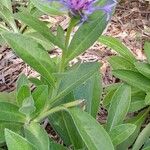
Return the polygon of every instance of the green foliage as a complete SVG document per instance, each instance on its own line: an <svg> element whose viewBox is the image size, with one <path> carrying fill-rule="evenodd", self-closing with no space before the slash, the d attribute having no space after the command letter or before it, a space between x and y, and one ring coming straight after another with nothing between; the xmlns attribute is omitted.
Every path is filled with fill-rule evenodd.
<svg viewBox="0 0 150 150"><path fill-rule="evenodd" d="M111 37L101 36L99 41L107 45L116 51L121 55L112 57L108 60L112 66L114 75L127 83L116 84L106 88L107 93L103 102L100 101L102 93L102 78L100 74L100 63L96 62L92 63L78 63L71 66L69 62L85 51L94 44L105 28L108 22L104 13L100 11L94 13L89 16L89 21L83 23L79 25L80 19L72 17L66 33L61 26L58 26L56 33L52 32L47 24L39 19L41 12L56 15L60 14L60 6L55 3L51 6L41 1L32 0L23 7L18 9L18 12L12 11L11 1L4 1L0 2L0 17L6 25L0 25L0 34L15 53L18 56L33 69L39 73L38 77L31 77L29 80L23 73L18 80L15 92L8 94L4 93L0 94L0 133L0 144L7 145L8 150L62 150L68 149L97 150L102 150L127 149L132 145L135 150L141 148L144 144L143 148L148 149L150 145L148 144L149 136L149 124L139 134L141 127L149 112L149 109L143 109L149 105L150 80L149 75L149 43L145 43L145 52L148 58L148 62L141 62L137 61L132 53L119 41ZM63 144L59 144L52 140L46 131L41 125L47 119L52 128L56 131L57 136L61 138ZM96 121L98 111L101 103L108 111L108 118L103 126ZM48 50L50 50L51 46L59 47L62 51L62 58L54 59L49 56ZM141 109L145 110L135 117L127 114L139 111ZM105 0L98 4L104 4ZM74 28L76 29L74 34L72 34ZM19 22L20 26L16 23Z"/></svg>
<svg viewBox="0 0 150 150"><path fill-rule="evenodd" d="M128 112L137 112L143 109L147 110L143 113L140 113L137 117L133 118L131 116L128 122L128 120L125 122L134 124L137 126L136 129L132 135L130 135L129 139L128 139L121 143L117 146L117 150L128 149L134 142L133 149L134 150L140 150L148 139L149 137L149 124L143 129L141 133L139 133L141 128L142 123L143 123L147 116L149 112L149 104L150 98L149 94L150 90L150 69L149 58L150 43L146 42L144 46L144 50L147 58L148 59L143 62L141 62L135 58L128 48L123 45L120 41L114 38L105 36L101 36L99 40L102 43L106 45L116 51L121 56L112 56L109 61L113 69L113 75L122 80L127 84L131 86L131 102L129 107ZM113 102L113 98L114 98L117 91L117 87L116 89L115 85L113 89L111 85L111 88L107 88L108 93L105 96L103 104L106 109L110 110L111 108L111 103ZM112 114L117 112L117 109L114 109L114 111L112 111L111 116L115 116ZM123 109L119 107L119 111L123 111ZM128 96L129 95L125 94L124 98ZM150 148L148 144L147 149ZM117 107L118 105L119 104L115 105ZM119 119L118 116L117 119Z"/></svg>

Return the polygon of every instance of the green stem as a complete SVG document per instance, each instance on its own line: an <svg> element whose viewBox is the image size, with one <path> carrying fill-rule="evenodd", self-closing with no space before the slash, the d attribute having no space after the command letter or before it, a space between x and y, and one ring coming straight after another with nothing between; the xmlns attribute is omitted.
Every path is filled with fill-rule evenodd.
<svg viewBox="0 0 150 150"><path fill-rule="evenodd" d="M64 71L65 65L65 59L67 55L69 43L71 35L72 30L76 24L77 24L78 20L74 18L71 18L70 23L67 30L65 42L65 48L62 53L62 61L61 62L59 71L62 72Z"/></svg>
<svg viewBox="0 0 150 150"><path fill-rule="evenodd" d="M59 106L55 107L49 110L45 111L43 113L42 112L40 116L39 114L39 117L38 117L32 121L37 122L41 122L42 121L49 116L49 115L59 111L67 111L68 108L71 108L82 104L83 102L84 104L84 100L79 100L71 102L61 105L62 106Z"/></svg>

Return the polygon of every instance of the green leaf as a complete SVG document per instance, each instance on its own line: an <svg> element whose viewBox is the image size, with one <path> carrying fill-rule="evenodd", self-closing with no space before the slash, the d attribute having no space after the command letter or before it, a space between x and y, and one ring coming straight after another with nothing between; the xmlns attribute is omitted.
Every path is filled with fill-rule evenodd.
<svg viewBox="0 0 150 150"><path fill-rule="evenodd" d="M3 36L9 44L13 49L18 56L20 57L28 64L38 72L44 77L45 77L50 84L54 85L54 76L53 78L52 73L54 70L54 64L51 60L48 54L42 46L34 40L33 39L26 36L20 35L22 34L4 33Z"/></svg>
<svg viewBox="0 0 150 150"><path fill-rule="evenodd" d="M131 103L130 105L129 112L134 112L139 110L142 109L147 106L144 100L145 98L145 92L137 92L139 93L132 94Z"/></svg>
<svg viewBox="0 0 150 150"><path fill-rule="evenodd" d="M150 48L150 42L145 42L144 49L144 51L147 57L148 62L150 63L150 52L149 54Z"/></svg>
<svg viewBox="0 0 150 150"><path fill-rule="evenodd" d="M57 31L57 37L63 44L65 41L65 32L61 26L58 26Z"/></svg>
<svg viewBox="0 0 150 150"><path fill-rule="evenodd" d="M48 51L52 49L53 47L54 49L54 47L51 42L48 41L50 40L48 40L40 34L37 32L28 32L30 33L26 32L28 33L23 34L30 37L34 39L39 43Z"/></svg>
<svg viewBox="0 0 150 150"><path fill-rule="evenodd" d="M51 142L49 146L50 148L48 149L53 150L67 150L65 147L59 144L52 142Z"/></svg>
<svg viewBox="0 0 150 150"><path fill-rule="evenodd" d="M23 150L36 150L36 148L28 141L24 138L17 134L7 129L5 129L5 136L8 149L9 150L21 150L23 147Z"/></svg>
<svg viewBox="0 0 150 150"><path fill-rule="evenodd" d="M141 149L143 150L150 150L150 146L148 147Z"/></svg>
<svg viewBox="0 0 150 150"><path fill-rule="evenodd" d="M150 91L150 85L149 87L150 83L150 80L141 74L140 73L127 70L113 70L113 75L114 75L118 78L126 82L131 85L140 89L143 91Z"/></svg>
<svg viewBox="0 0 150 150"><path fill-rule="evenodd" d="M139 150L146 141L150 136L150 124L148 124L141 132L135 142L133 146L133 149L131 150Z"/></svg>
<svg viewBox="0 0 150 150"><path fill-rule="evenodd" d="M131 87L128 85L124 84L120 86L114 94L112 98L108 113L108 114L107 124L106 129L109 131L113 130L111 129L118 125L122 123L126 116L127 115L131 100Z"/></svg>
<svg viewBox="0 0 150 150"><path fill-rule="evenodd" d="M39 150L50 150L49 147L49 137L45 130L38 124L36 123L32 123L29 125L25 126L25 135L26 139L34 145L35 145L36 149Z"/></svg>
<svg viewBox="0 0 150 150"><path fill-rule="evenodd" d="M31 96L31 92L29 87L25 85L26 86L22 86L17 93L17 103L20 105L22 105L22 102L27 98Z"/></svg>
<svg viewBox="0 0 150 150"><path fill-rule="evenodd" d="M78 67L74 69L71 68L72 70L68 72L64 73L63 78L62 77L61 81L58 91L57 95L53 98L51 99L51 103L55 103L55 101L60 99L61 98L65 97L67 94L74 90L74 88L78 87L80 85L86 81L90 78L91 78L92 75L96 73L100 66L99 63L85 63L83 64L82 64Z"/></svg>
<svg viewBox="0 0 150 150"><path fill-rule="evenodd" d="M64 111L61 111L50 115L49 117L49 121L54 130L55 130L67 146L73 145L76 149L80 149L83 148L84 145L82 140L77 130L76 129L75 125L72 118L68 113Z"/></svg>
<svg viewBox="0 0 150 150"><path fill-rule="evenodd" d="M115 146L119 145L121 143L127 139L130 135L132 135L136 128L136 125L132 124L122 124L120 125L119 125L113 128L109 133L109 134L114 145Z"/></svg>
<svg viewBox="0 0 150 150"><path fill-rule="evenodd" d="M91 116L85 112L81 111L82 110L75 108L71 108L73 109L69 109L69 113L70 113L73 119L77 129L79 131L80 135L82 138L86 146L89 150L96 150L100 149L105 150L114 150L114 149L113 145L109 136L102 126Z"/></svg>
<svg viewBox="0 0 150 150"><path fill-rule="evenodd" d="M63 43L61 43L61 42L57 37L52 34L50 30L45 24L45 23L30 15L30 14L25 13L21 12L23 13L17 13L15 16L16 18L20 20L24 23L28 25L28 26L32 28L37 32L39 33L48 40L55 45L63 49L64 47Z"/></svg>
<svg viewBox="0 0 150 150"><path fill-rule="evenodd" d="M19 110L20 112L27 116L31 115L34 111L35 113L36 108L34 104L34 100L33 100L32 96L29 97L24 99L24 102L23 100L22 105Z"/></svg>
<svg viewBox="0 0 150 150"><path fill-rule="evenodd" d="M118 40L118 39L108 36L101 36L99 39L99 43L100 41L103 45L104 44L114 50L118 53L123 57L132 63L134 63L136 60L134 56L128 48L122 44L123 43Z"/></svg>
<svg viewBox="0 0 150 150"><path fill-rule="evenodd" d="M0 4L0 17L8 24L9 24L14 31L15 32L17 33L18 31L16 24L14 20L13 15L10 9L8 8L6 8L8 7Z"/></svg>
<svg viewBox="0 0 150 150"><path fill-rule="evenodd" d="M147 92L146 95L145 99L145 103L146 105L150 105L150 92Z"/></svg>
<svg viewBox="0 0 150 150"><path fill-rule="evenodd" d="M108 109L109 107L109 105L116 90L117 89L108 91L104 98L102 103L105 108Z"/></svg>
<svg viewBox="0 0 150 150"><path fill-rule="evenodd" d="M18 110L20 109L15 105L10 103L4 102L0 102L0 121L14 122L23 123L25 122L25 116L23 116Z"/></svg>
<svg viewBox="0 0 150 150"><path fill-rule="evenodd" d="M126 149L125 150L129 148L135 141L135 140L139 134L141 127L141 126L144 122L148 115L149 111L150 110L148 110L140 112L137 116L135 116L132 118L126 121L126 123L128 123L135 124L137 127L133 134L126 140L118 146L117 145L117 150L122 150Z"/></svg>
<svg viewBox="0 0 150 150"><path fill-rule="evenodd" d="M93 75L91 78L81 85L74 90L74 99L85 99L86 101L86 111L90 114L95 118L96 118L99 108L100 104L100 99L102 91L102 88L101 77L99 73L99 71L94 74Z"/></svg>
<svg viewBox="0 0 150 150"><path fill-rule="evenodd" d="M0 145L4 143L5 143L4 129L7 128L15 132L20 133L20 132L22 128L22 124L18 123L10 122L1 121L3 122L0 122Z"/></svg>
<svg viewBox="0 0 150 150"><path fill-rule="evenodd" d="M137 62L135 64L134 62L136 69L137 67L138 71L146 77L150 79L150 64L147 63Z"/></svg>
<svg viewBox="0 0 150 150"><path fill-rule="evenodd" d="M49 93L48 92L48 86L44 85L41 85L39 86L34 90L32 94L35 104L36 109L36 113L40 113L44 108L44 106L46 106L48 102Z"/></svg>
<svg viewBox="0 0 150 150"><path fill-rule="evenodd" d="M111 56L109 59L109 64L110 62L111 66L114 70L121 69L126 69L136 71L134 64L133 64L126 59L120 56Z"/></svg>
<svg viewBox="0 0 150 150"><path fill-rule="evenodd" d="M31 0L31 1L35 7L36 7L41 11L47 14L47 13L51 15L62 15L61 11L60 10L60 6L57 6L57 5L53 3L49 4L48 2L44 2L41 0Z"/></svg>
<svg viewBox="0 0 150 150"><path fill-rule="evenodd" d="M23 86L25 85L26 87L29 83L27 76L25 74L21 74L18 79L17 82L17 91Z"/></svg>
<svg viewBox="0 0 150 150"><path fill-rule="evenodd" d="M0 92L0 102L7 102L11 103L16 104L16 92L14 91L9 93L5 92Z"/></svg>
<svg viewBox="0 0 150 150"><path fill-rule="evenodd" d="M94 43L102 33L105 28L107 24L106 17L102 12L98 12L100 13L97 13L95 19L91 18L91 21L89 17L89 21L80 26L79 28L75 34L72 40L68 49L67 55L66 64L71 60L79 55L89 48L89 47L93 45ZM93 15L95 15L94 13ZM91 17L93 17L92 15Z"/></svg>
<svg viewBox="0 0 150 150"><path fill-rule="evenodd" d="M4 5L6 7L11 11L12 11L12 5L11 0L2 0L1 2L0 0L0 4Z"/></svg>

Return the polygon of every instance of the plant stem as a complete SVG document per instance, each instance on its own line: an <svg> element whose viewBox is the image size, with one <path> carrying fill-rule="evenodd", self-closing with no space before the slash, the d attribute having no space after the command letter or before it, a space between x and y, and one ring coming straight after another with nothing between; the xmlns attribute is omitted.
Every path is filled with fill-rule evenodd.
<svg viewBox="0 0 150 150"><path fill-rule="evenodd" d="M79 100L71 102L61 105L62 106L59 106L55 107L42 113L41 112L41 116L40 114L39 117L38 117L32 121L36 122L41 122L42 121L51 114L52 114L59 111L69 111L66 109L70 108L80 105L85 102L83 101L85 100Z"/></svg>
<svg viewBox="0 0 150 150"><path fill-rule="evenodd" d="M69 44L72 30L77 23L79 21L77 19L71 18L70 23L67 30L65 42L65 48L62 52L62 61L61 62L59 71L62 72L64 71L65 65L65 59L67 55L68 49Z"/></svg>

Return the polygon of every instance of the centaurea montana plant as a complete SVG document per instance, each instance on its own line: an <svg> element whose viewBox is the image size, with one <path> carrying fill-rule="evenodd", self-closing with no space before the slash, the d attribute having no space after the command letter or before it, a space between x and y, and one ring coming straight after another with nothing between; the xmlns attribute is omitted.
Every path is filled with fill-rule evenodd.
<svg viewBox="0 0 150 150"><path fill-rule="evenodd" d="M66 8L72 16L76 17L80 17L81 21L83 22L87 20L88 18L88 16L97 11L101 11L105 12L107 16L107 20L111 19L110 18L110 14L115 6L116 6L117 2L116 0L108 0L108 2L102 6L99 6L97 5L100 0L47 0L51 2L56 1L60 3L65 7L63 8Z"/></svg>

